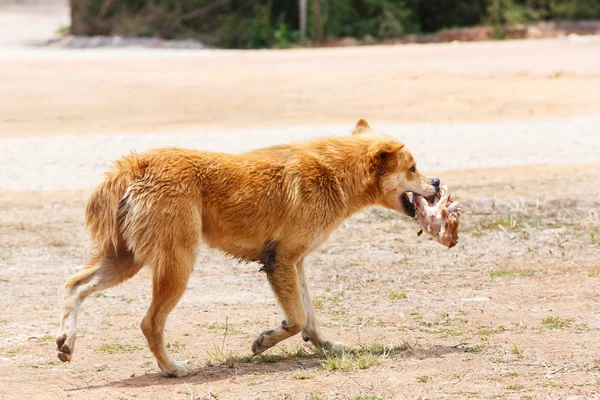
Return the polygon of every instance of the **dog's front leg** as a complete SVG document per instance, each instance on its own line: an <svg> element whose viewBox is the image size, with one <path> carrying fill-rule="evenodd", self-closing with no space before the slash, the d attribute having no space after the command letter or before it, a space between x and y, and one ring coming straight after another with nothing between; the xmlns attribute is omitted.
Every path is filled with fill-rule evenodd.
<svg viewBox="0 0 600 400"><path fill-rule="evenodd" d="M261 353L283 340L295 335L304 329L306 325L306 316L302 302L298 281L298 276L295 264L290 265L286 264L265 264L263 269L266 273L272 289L277 299L285 314L286 318L280 325L272 329L262 332L252 345L252 351L256 355Z"/></svg>
<svg viewBox="0 0 600 400"><path fill-rule="evenodd" d="M322 348L335 351L339 351L344 348L343 344L339 342L333 342L326 337L320 330L317 322L316 315L308 289L308 285L304 269L304 260L302 259L296 264L302 300L306 314L307 320L306 326L302 333L302 337L305 342L309 341L318 348Z"/></svg>

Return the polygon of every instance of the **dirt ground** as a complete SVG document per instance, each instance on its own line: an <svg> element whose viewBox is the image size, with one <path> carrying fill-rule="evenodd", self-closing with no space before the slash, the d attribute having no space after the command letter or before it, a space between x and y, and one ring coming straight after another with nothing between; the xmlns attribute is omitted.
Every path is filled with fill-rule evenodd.
<svg viewBox="0 0 600 400"><path fill-rule="evenodd" d="M166 333L170 350L179 359L190 359L193 375L182 379L161 379L138 326L150 299L150 276L145 270L125 284L93 296L84 304L73 363L63 365L55 357L54 343L63 280L85 262L86 250L82 221L87 192L5 192L0 199L0 268L2 319L0 398L48 398L105 399L155 398L188 399L274 398L313 399L342 398L568 398L591 398L600 394L599 317L600 271L599 164L451 171L440 176L447 182L461 182L453 187L465 210L459 247L449 250L417 233L411 221L378 207L357 214L308 260L313 296L326 332L351 348L347 355L317 354L297 336L256 359L249 359L250 345L255 336L281 319L265 278L256 264L239 264L215 252L202 249L186 295L171 317Z"/></svg>
<svg viewBox="0 0 600 400"><path fill-rule="evenodd" d="M192 130L336 123L347 124L360 116L377 122L504 121L542 119L581 115L600 114L600 38L584 38L579 41L562 40L365 47L361 48L307 49L280 51L208 51L172 52L162 50L139 52L126 49L103 49L92 51L46 50L35 53L9 53L0 59L0 137L13 136Z"/></svg>
<svg viewBox="0 0 600 400"><path fill-rule="evenodd" d="M251 360L250 344L260 332L280 322L281 316L264 276L256 264L240 264L212 250L201 249L186 295L169 319L166 336L175 359L189 359L193 373L184 379L162 379L138 326L150 301L150 278L146 269L121 286L93 295L82 307L73 362L64 365L56 359L55 342L64 280L86 263L86 237L83 227L84 207L90 191L0 191L0 399L364 399L403 398L566 399L600 398L600 256L600 163L562 165L559 158L554 165L448 171L438 174L456 193L464 209L459 246L449 250L421 235L409 219L380 208L367 209L350 219L307 262L314 302L327 335L348 345L346 354L320 354L296 337ZM541 120L582 115L600 115L600 40L566 40L285 51L181 53L100 50L94 51L26 50L0 54L0 146L11 138L68 134L111 133L163 132L353 122L364 116L372 122L483 122ZM490 137L489 147L505 151L501 137ZM565 152L569 151L569 136L564 135Z"/></svg>

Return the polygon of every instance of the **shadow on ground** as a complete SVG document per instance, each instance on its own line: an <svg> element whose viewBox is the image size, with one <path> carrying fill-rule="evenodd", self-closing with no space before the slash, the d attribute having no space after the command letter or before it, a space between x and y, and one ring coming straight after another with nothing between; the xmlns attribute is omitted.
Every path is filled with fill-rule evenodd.
<svg viewBox="0 0 600 400"><path fill-rule="evenodd" d="M473 350L461 344L453 346L436 346L426 349L412 346L406 343L395 347L380 347L352 349L342 354L336 354L320 352L298 355L290 354L281 356L265 355L257 357L241 357L215 365L196 368L192 368L190 375L184 378L187 384L203 384L228 379L233 376L250 374L255 375L282 372L305 371L321 369L335 370L339 369L345 371L354 367L360 368L359 363L353 367L352 360L345 364L337 362L345 357L357 360L362 356L380 357L386 359L418 358L416 359L440 358L446 354L472 352ZM137 388L142 387L176 385L181 384L182 379L162 377L159 373L151 373L144 375L131 377L99 385L84 386L67 390L67 392L74 392L106 388L126 387Z"/></svg>

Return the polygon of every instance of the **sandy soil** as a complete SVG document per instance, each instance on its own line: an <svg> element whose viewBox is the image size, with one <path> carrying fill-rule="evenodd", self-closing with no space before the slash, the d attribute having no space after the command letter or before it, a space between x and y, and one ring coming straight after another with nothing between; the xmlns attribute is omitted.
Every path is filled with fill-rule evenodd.
<svg viewBox="0 0 600 400"><path fill-rule="evenodd" d="M349 135L354 122L341 125L289 126L273 128L249 128L233 130L163 133L74 135L64 136L0 138L0 183L0 190L76 190L93 188L100 180L109 163L130 151L140 152L153 148L174 146L209 151L220 151L237 153L257 148L322 136ZM600 117L581 117L530 122L456 124L452 123L385 124L371 120L373 128L397 137L413 152L421 170L429 174L443 170L537 164L600 162Z"/></svg>
<svg viewBox="0 0 600 400"><path fill-rule="evenodd" d="M593 114L600 114L600 38L586 37L576 40L565 39L493 43L475 43L277 51L188 51L109 49L78 51L56 49L0 51L0 136L47 135L97 133L162 132L211 129L335 123L346 124L360 116L383 123L453 121L496 121L541 119Z"/></svg>
<svg viewBox="0 0 600 400"><path fill-rule="evenodd" d="M64 365L55 358L54 340L63 279L84 264L86 252L82 220L87 192L4 192L0 200L0 281L5 289L1 291L0 398L75 398L79 399L152 398L188 399L273 398L458 398L595 398L599 395L600 361L596 349L600 337L598 311L600 269L599 164L569 165L450 171L441 175L443 181L451 182L465 209L460 245L450 251L424 237L418 237L411 221L379 207L355 215L309 261L313 295L327 333L348 345L355 352L344 357L316 354L297 337L257 359L248 360L250 343L259 332L281 319L267 283L255 264L241 265L215 252L202 249L185 297L172 315L167 331L170 349L178 359L190 359L194 373L183 380L160 378L138 326L150 299L149 271L143 271L129 282L88 299L81 314L78 340L73 362Z"/></svg>

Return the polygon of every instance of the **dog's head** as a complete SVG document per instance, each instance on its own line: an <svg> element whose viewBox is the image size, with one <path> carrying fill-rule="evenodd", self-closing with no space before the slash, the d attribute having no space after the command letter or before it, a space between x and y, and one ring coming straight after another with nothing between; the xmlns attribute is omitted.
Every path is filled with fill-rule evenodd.
<svg viewBox="0 0 600 400"><path fill-rule="evenodd" d="M353 131L352 135L360 135L369 142L367 155L378 180L379 188L379 204L388 208L393 209L411 217L415 217L415 207L413 201L414 193L427 198L433 198L440 190L440 179L431 177L427 177L420 173L412 154L403 143L388 135L373 131L365 119L360 119Z"/></svg>

